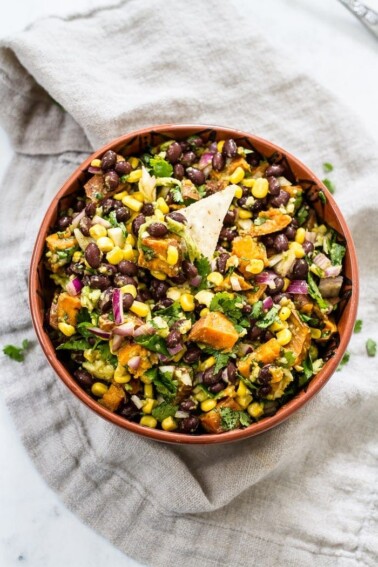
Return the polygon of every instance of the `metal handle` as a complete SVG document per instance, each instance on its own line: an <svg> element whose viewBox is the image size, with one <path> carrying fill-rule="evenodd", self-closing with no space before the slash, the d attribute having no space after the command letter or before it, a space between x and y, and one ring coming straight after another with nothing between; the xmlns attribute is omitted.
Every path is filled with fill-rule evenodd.
<svg viewBox="0 0 378 567"><path fill-rule="evenodd" d="M352 14L356 16L365 27L373 34L376 39L378 39L378 13L371 9L357 0L339 0Z"/></svg>

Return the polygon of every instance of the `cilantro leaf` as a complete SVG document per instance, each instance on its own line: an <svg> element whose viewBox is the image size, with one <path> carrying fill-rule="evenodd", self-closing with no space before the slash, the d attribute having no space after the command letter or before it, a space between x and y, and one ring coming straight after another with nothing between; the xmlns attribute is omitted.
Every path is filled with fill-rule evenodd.
<svg viewBox="0 0 378 567"><path fill-rule="evenodd" d="M376 356L377 346L376 342L372 339L369 338L366 342L366 347L367 353L369 357L374 357Z"/></svg>
<svg viewBox="0 0 378 567"><path fill-rule="evenodd" d="M299 312L298 313L300 319L306 323L311 326L315 326L319 324L319 320L315 318L309 316L303 313Z"/></svg>
<svg viewBox="0 0 378 567"><path fill-rule="evenodd" d="M251 424L251 419L249 415L245 412L244 411L240 411L239 415L240 423L241 426L246 427Z"/></svg>
<svg viewBox="0 0 378 567"><path fill-rule="evenodd" d="M310 379L313 376L314 372L312 360L310 355L309 354L305 360L304 359L303 366L303 373L299 378L299 387L301 387L305 385Z"/></svg>
<svg viewBox="0 0 378 567"><path fill-rule="evenodd" d="M23 352L26 347L23 346L19 347L12 345L6 345L3 349L3 353L10 358L18 362L23 362L24 360L24 352Z"/></svg>
<svg viewBox="0 0 378 567"><path fill-rule="evenodd" d="M253 319L257 319L262 315L263 311L262 305L262 301L256 301L258 302L254 303L251 314L251 318Z"/></svg>
<svg viewBox="0 0 378 567"><path fill-rule="evenodd" d="M58 350L84 350L91 349L92 347L88 341L84 339L71 339L61 344L55 349Z"/></svg>
<svg viewBox="0 0 378 567"><path fill-rule="evenodd" d="M175 322L182 318L182 313L180 304L177 300L169 307L157 310L154 312L154 316L161 316L168 324L170 326Z"/></svg>
<svg viewBox="0 0 378 567"><path fill-rule="evenodd" d="M30 347L30 341L28 339L24 339L22 342L22 349L25 350Z"/></svg>
<svg viewBox="0 0 378 567"><path fill-rule="evenodd" d="M210 304L210 311L218 311L226 315L228 319L232 321L234 325L249 326L249 321L245 317L244 313L242 312L242 308L244 304L243 299L239 296L233 297L230 293L226 292L220 292L215 294Z"/></svg>
<svg viewBox="0 0 378 567"><path fill-rule="evenodd" d="M239 426L240 422L239 412L227 407L220 408L221 424L223 430L227 431L235 429Z"/></svg>
<svg viewBox="0 0 378 567"><path fill-rule="evenodd" d="M151 261L156 256L155 251L151 248L143 244L140 244L138 247L141 252L142 252L144 256L147 261Z"/></svg>
<svg viewBox="0 0 378 567"><path fill-rule="evenodd" d="M325 173L329 173L329 172L333 171L334 168L332 164L328 162L324 162L326 163L323 163L323 169Z"/></svg>
<svg viewBox="0 0 378 567"><path fill-rule="evenodd" d="M219 353L215 354L216 362L215 366L214 371L215 374L219 372L222 369L227 366L227 364L230 358L230 354L223 353L217 352Z"/></svg>
<svg viewBox="0 0 378 567"><path fill-rule="evenodd" d="M322 182L327 188L330 192L332 194L334 194L335 190L335 187L333 183L327 178L326 178L322 180Z"/></svg>
<svg viewBox="0 0 378 567"><path fill-rule="evenodd" d="M323 298L313 277L310 271L308 273L309 295L315 300L320 308L321 309L327 309L328 305L328 302Z"/></svg>
<svg viewBox="0 0 378 567"><path fill-rule="evenodd" d="M159 371L149 376L155 386L158 393L167 401L172 401L175 397L177 393L177 382L170 378L167 373L163 373Z"/></svg>
<svg viewBox="0 0 378 567"><path fill-rule="evenodd" d="M330 258L333 265L341 265L343 259L346 252L346 247L335 242L331 245L330 254Z"/></svg>
<svg viewBox="0 0 378 567"><path fill-rule="evenodd" d="M164 339L158 335L143 335L145 336L134 337L134 341L139 344L143 346L150 351L165 355L166 356L170 356Z"/></svg>
<svg viewBox="0 0 378 567"><path fill-rule="evenodd" d="M260 328L264 329L270 326L274 321L280 308L280 307L276 306L276 307L271 308L267 313L264 318L257 322L256 325Z"/></svg>
<svg viewBox="0 0 378 567"><path fill-rule="evenodd" d="M257 217L254 221L254 225L256 226L260 226L266 223L268 219L267 218L262 216L263 217Z"/></svg>
<svg viewBox="0 0 378 567"><path fill-rule="evenodd" d="M184 202L180 187L176 185L170 189L170 193L174 202L179 204L183 204Z"/></svg>
<svg viewBox="0 0 378 567"><path fill-rule="evenodd" d="M161 422L162 421L168 417L174 417L178 409L178 405L172 405L166 402L162 402L159 406L155 407L152 411L152 416L154 417Z"/></svg>
<svg viewBox="0 0 378 567"><path fill-rule="evenodd" d="M283 355L286 360L286 364L285 366L289 367L293 366L294 363L297 357L295 353L291 351L287 350L286 350Z"/></svg>
<svg viewBox="0 0 378 567"><path fill-rule="evenodd" d="M361 320L356 320L356 322L354 328L354 333L356 334L360 333L362 329L363 321Z"/></svg>
<svg viewBox="0 0 378 567"><path fill-rule="evenodd" d="M202 290L207 288L208 286L207 277L211 271L211 265L209 261L206 257L201 255L200 259L195 260L195 265L198 271L198 275L202 277L202 280L200 285L197 290Z"/></svg>
<svg viewBox="0 0 378 567"><path fill-rule="evenodd" d="M153 172L156 177L171 177L173 172L173 168L171 164L160 156L156 156L151 158L149 164L153 168Z"/></svg>

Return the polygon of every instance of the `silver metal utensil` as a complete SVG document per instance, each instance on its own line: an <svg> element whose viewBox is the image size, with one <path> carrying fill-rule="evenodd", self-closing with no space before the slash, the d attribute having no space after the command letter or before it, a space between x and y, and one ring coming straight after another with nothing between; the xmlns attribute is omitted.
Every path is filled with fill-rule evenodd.
<svg viewBox="0 0 378 567"><path fill-rule="evenodd" d="M373 10L357 0L339 0L352 14L356 16L365 27L373 34L376 39L378 39L378 13Z"/></svg>

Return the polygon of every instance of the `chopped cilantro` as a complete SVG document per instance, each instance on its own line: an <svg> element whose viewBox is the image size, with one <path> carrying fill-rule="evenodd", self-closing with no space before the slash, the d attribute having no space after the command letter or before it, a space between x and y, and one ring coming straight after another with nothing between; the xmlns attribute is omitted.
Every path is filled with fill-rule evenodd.
<svg viewBox="0 0 378 567"><path fill-rule="evenodd" d="M110 350L110 347L108 342L103 342L99 344L97 344L92 348L95 350L99 351L102 359L110 364L115 368L116 368L118 364L118 360L117 356L112 354Z"/></svg>
<svg viewBox="0 0 378 567"><path fill-rule="evenodd" d="M298 313L298 314L302 321L303 321L309 325L312 326L316 326L319 324L319 320L315 318L309 316L303 313L299 312Z"/></svg>
<svg viewBox="0 0 378 567"><path fill-rule="evenodd" d="M363 321L361 320L356 320L356 322L354 328L354 333L356 334L360 333L362 329Z"/></svg>
<svg viewBox="0 0 378 567"><path fill-rule="evenodd" d="M327 178L326 178L322 180L323 183L327 188L330 192L332 194L334 194L335 190L335 187L333 183Z"/></svg>
<svg viewBox="0 0 378 567"><path fill-rule="evenodd" d="M170 193L174 202L180 204L184 203L184 202L180 187L176 185L170 189Z"/></svg>
<svg viewBox="0 0 378 567"><path fill-rule="evenodd" d="M284 357L286 360L286 366L289 367L293 366L294 363L297 357L295 353L291 351L286 350L284 353Z"/></svg>
<svg viewBox="0 0 378 567"><path fill-rule="evenodd" d="M349 362L350 358L350 353L346 351L342 358L339 366L337 370L340 371L342 368L344 366Z"/></svg>
<svg viewBox="0 0 378 567"><path fill-rule="evenodd" d="M176 321L182 318L182 313L180 303L177 301L170 306L166 308L157 310L154 313L154 315L162 317L168 324L170 327Z"/></svg>
<svg viewBox="0 0 378 567"><path fill-rule="evenodd" d="M238 411L227 407L220 408L221 424L223 430L226 431L232 430L236 428L240 425L244 427L250 425L251 421L249 415L242 411Z"/></svg>
<svg viewBox="0 0 378 567"><path fill-rule="evenodd" d="M251 318L253 319L257 319L261 316L263 312L262 301L256 301L258 302L254 303L251 314Z"/></svg>
<svg viewBox="0 0 378 567"><path fill-rule="evenodd" d="M297 219L300 226L303 225L307 218L308 218L309 214L308 208L304 205L299 210L296 216Z"/></svg>
<svg viewBox="0 0 378 567"><path fill-rule="evenodd" d="M277 307L272 307L264 317L259 321L255 324L260 328L265 329L271 325L274 321L280 308L281 307L275 306Z"/></svg>
<svg viewBox="0 0 378 567"><path fill-rule="evenodd" d="M155 335L146 335L138 337L134 337L134 341L139 344L143 346L150 351L165 355L165 356L169 356L169 353L167 349L165 340L157 334Z"/></svg>
<svg viewBox="0 0 378 567"><path fill-rule="evenodd" d="M26 338L22 341L22 345L23 346L19 347L12 345L6 345L3 349L3 353L10 358L18 362L23 362L24 358L25 352L29 346L29 342Z"/></svg>
<svg viewBox="0 0 378 567"><path fill-rule="evenodd" d="M172 405L166 402L162 402L159 406L155 407L152 411L152 416L154 417L161 422L162 421L168 417L173 417L177 411L178 410L178 406L176 405Z"/></svg>
<svg viewBox="0 0 378 567"><path fill-rule="evenodd" d="M155 251L151 248L143 244L141 244L139 245L139 249L143 254L144 256L147 261L151 261L155 256Z"/></svg>
<svg viewBox="0 0 378 567"><path fill-rule="evenodd" d="M153 383L157 391L165 400L169 402L173 400L177 393L177 381L173 380L167 373L160 372L156 372L148 374Z"/></svg>
<svg viewBox="0 0 378 567"><path fill-rule="evenodd" d="M254 221L254 225L256 226L260 226L266 223L268 219L265 217L257 217Z"/></svg>
<svg viewBox="0 0 378 567"><path fill-rule="evenodd" d="M243 299L239 296L233 297L231 293L225 292L220 292L215 294L210 304L210 311L218 311L225 314L234 324L243 327L248 327L249 323L242 311L242 308L244 304Z"/></svg>
<svg viewBox="0 0 378 567"><path fill-rule="evenodd" d="M197 187L197 189L201 198L204 198L206 195L206 189L207 191L206 185L201 185Z"/></svg>
<svg viewBox="0 0 378 567"><path fill-rule="evenodd" d="M374 357L376 356L377 346L376 342L372 339L369 338L366 342L366 347L367 353L369 357Z"/></svg>
<svg viewBox="0 0 378 567"><path fill-rule="evenodd" d="M333 265L341 265L343 259L346 252L346 250L345 246L338 244L335 242L331 245L330 254L330 258Z"/></svg>
<svg viewBox="0 0 378 567"><path fill-rule="evenodd" d="M171 176L173 172L173 168L171 164L161 157L160 156L156 156L152 158L151 157L149 164L153 169L153 172L156 177L171 177Z"/></svg>
<svg viewBox="0 0 378 567"><path fill-rule="evenodd" d="M200 285L198 288L198 290L206 289L208 286L207 277L208 275L211 271L211 265L209 261L206 257L201 255L200 259L195 260L195 265L198 271L198 275L202 277L202 280Z"/></svg>
<svg viewBox="0 0 378 567"><path fill-rule="evenodd" d="M319 198L323 204L326 204L327 200L325 195L323 191L319 191Z"/></svg>
<svg viewBox="0 0 378 567"><path fill-rule="evenodd" d="M310 379L313 376L314 372L312 360L310 355L309 354L305 360L304 359L303 366L303 373L299 378L299 386L301 387L305 385Z"/></svg>
<svg viewBox="0 0 378 567"><path fill-rule="evenodd" d="M240 423L241 426L246 427L251 424L251 419L249 415L245 412L244 411L240 411L239 415Z"/></svg>
<svg viewBox="0 0 378 567"><path fill-rule="evenodd" d="M71 339L59 345L56 349L57 350L84 350L91 349L92 347L88 341L83 338L84 339Z"/></svg>
<svg viewBox="0 0 378 567"><path fill-rule="evenodd" d="M326 163L323 163L323 169L324 173L328 173L332 171L333 171L334 168L332 164L328 162L324 162Z"/></svg>
<svg viewBox="0 0 378 567"><path fill-rule="evenodd" d="M313 277L310 271L308 274L309 294L317 303L321 310L322 309L327 309L328 307L328 302L323 298Z"/></svg>

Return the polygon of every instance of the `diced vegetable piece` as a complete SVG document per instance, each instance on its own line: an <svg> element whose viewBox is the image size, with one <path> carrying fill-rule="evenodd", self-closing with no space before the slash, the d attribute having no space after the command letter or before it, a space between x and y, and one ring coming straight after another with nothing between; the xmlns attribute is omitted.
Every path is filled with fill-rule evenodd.
<svg viewBox="0 0 378 567"><path fill-rule="evenodd" d="M306 358L311 342L311 331L307 324L302 321L296 311L294 309L287 321L292 335L292 339L286 346L287 350L293 352L296 357L294 365L300 364Z"/></svg>
<svg viewBox="0 0 378 567"><path fill-rule="evenodd" d="M248 292L246 295L247 302L252 305L258 301L264 293L267 287L268 286L264 284L260 284L256 286L258 289L251 292Z"/></svg>
<svg viewBox="0 0 378 567"><path fill-rule="evenodd" d="M231 410L237 411L241 409L241 406L232 398L227 398L217 404L217 408L201 415L200 418L201 423L206 432L211 433L222 433L223 431L221 419L221 415L218 409L227 407L233 409Z"/></svg>
<svg viewBox="0 0 378 567"><path fill-rule="evenodd" d="M136 357L140 357L140 362L139 366L135 369L128 367L128 370L133 376L138 377L142 376L147 370L151 368L153 364L157 362L157 356L148 351L147 349L140 345L136 344L127 344L121 347L117 353L118 359L121 365L126 367L130 361Z"/></svg>
<svg viewBox="0 0 378 567"><path fill-rule="evenodd" d="M125 393L123 389L120 385L116 384L111 384L109 388L102 398L99 403L111 411L114 412L117 410L120 404L125 398Z"/></svg>
<svg viewBox="0 0 378 567"><path fill-rule="evenodd" d="M320 279L319 286L319 290L323 298L331 298L338 297L343 283L343 276L338 276L336 277L332 277Z"/></svg>
<svg viewBox="0 0 378 567"><path fill-rule="evenodd" d="M174 277L178 275L181 269L182 253L180 238L177 236L172 234L165 238L156 238L150 237L142 238L139 247L139 255L138 262L139 266L144 267L152 271L165 273L170 277ZM167 258L168 254L168 250L170 246L176 248L178 252L178 259L177 263L173 265L168 262Z"/></svg>
<svg viewBox="0 0 378 567"><path fill-rule="evenodd" d="M57 312L58 304L58 300L59 294L60 293L56 292L52 301L49 312L49 323L52 328L57 329L58 329L58 310Z"/></svg>
<svg viewBox="0 0 378 567"><path fill-rule="evenodd" d="M267 342L262 344L256 348L254 352L253 352L243 359L239 360L237 364L238 369L240 373L243 377L248 378L250 374L253 361L261 362L264 364L269 364L274 362L278 358L280 354L281 346L278 341L274 337Z"/></svg>
<svg viewBox="0 0 378 567"><path fill-rule="evenodd" d="M244 291L252 289L252 285L247 282L243 277L238 274L234 272L232 275L225 277L220 287L223 289L227 290L240 291Z"/></svg>
<svg viewBox="0 0 378 567"><path fill-rule="evenodd" d="M260 224L253 224L249 232L251 236L259 236L268 234L276 232L282 230L289 225L292 219L291 216L283 213L278 209L271 209L267 211L261 211L258 216L258 220L262 223Z"/></svg>
<svg viewBox="0 0 378 567"><path fill-rule="evenodd" d="M57 307L57 316L58 322L64 322L69 324L76 327L77 317L78 313L81 308L81 302L79 297L75 296L70 296L67 292L63 292L58 296Z"/></svg>
<svg viewBox="0 0 378 567"><path fill-rule="evenodd" d="M256 238L252 238L250 235L238 237L233 240L232 252L239 258L239 264L238 268L245 278L249 279L255 276L248 269L250 260L259 259L263 261L265 266L268 266L269 262L268 263L265 246L262 243L258 242Z"/></svg>
<svg viewBox="0 0 378 567"><path fill-rule="evenodd" d="M182 196L185 200L187 199L191 199L197 201L200 199L200 195L197 189L191 180L187 179L186 179L182 181L181 190Z"/></svg>
<svg viewBox="0 0 378 567"><path fill-rule="evenodd" d="M99 200L103 198L107 191L104 183L104 179L102 174L96 174L91 177L84 186L85 191L87 198L94 202Z"/></svg>
<svg viewBox="0 0 378 567"><path fill-rule="evenodd" d="M228 318L220 312L215 311L209 313L197 321L192 328L189 336L189 340L202 342L220 350L231 349L239 338L238 334L235 328Z"/></svg>

